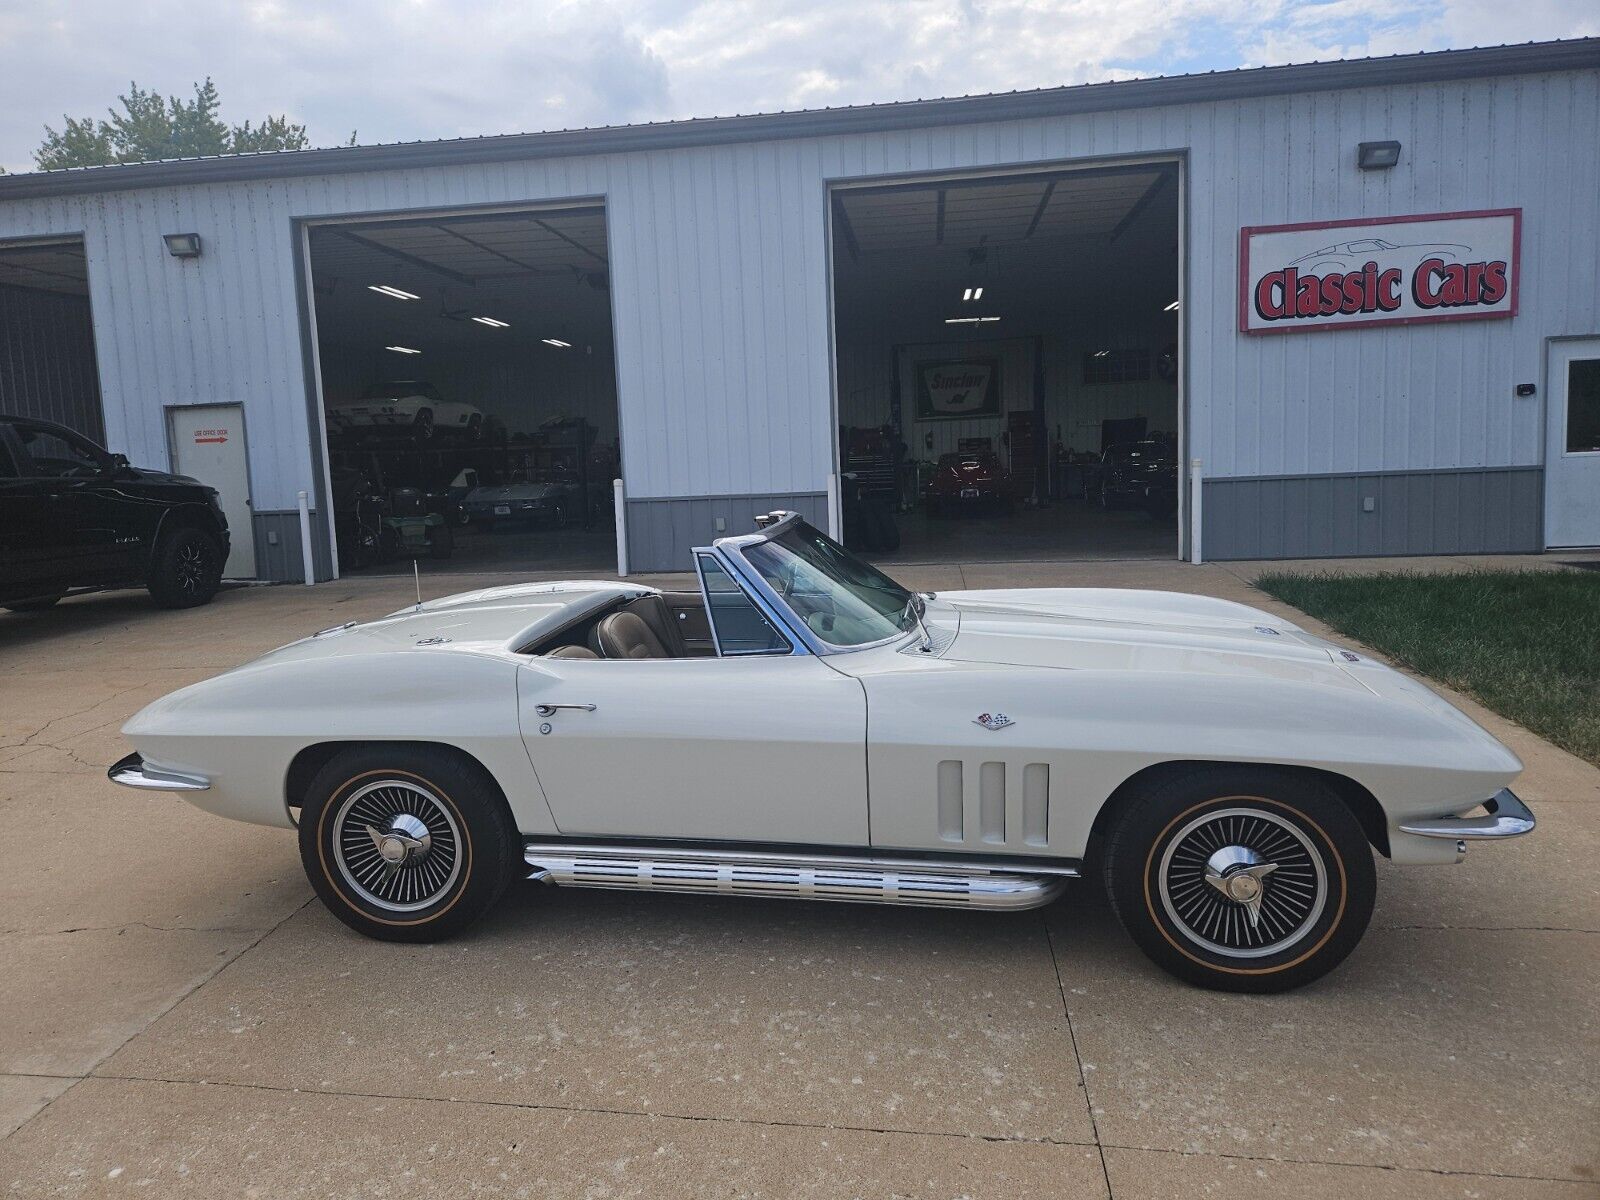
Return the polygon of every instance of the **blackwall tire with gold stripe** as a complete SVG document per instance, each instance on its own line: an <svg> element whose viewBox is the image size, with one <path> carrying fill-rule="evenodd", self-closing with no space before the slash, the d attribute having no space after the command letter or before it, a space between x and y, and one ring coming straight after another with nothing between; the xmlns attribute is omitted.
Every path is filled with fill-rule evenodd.
<svg viewBox="0 0 1600 1200"><path fill-rule="evenodd" d="M1128 804L1118 815L1105 846L1101 864L1112 905L1131 936L1153 961L1176 977L1207 988L1239 992L1277 992L1307 984L1332 970L1355 948L1370 921L1377 882L1371 848L1359 821L1335 792L1310 775L1264 768L1217 766L1167 779Z"/></svg>
<svg viewBox="0 0 1600 1200"><path fill-rule="evenodd" d="M487 771L464 755L433 747L376 744L341 752L319 771L307 790L300 817L299 841L303 865L315 891L332 913L351 928L380 940L429 943L455 935L488 911L518 874L521 841L504 797Z"/></svg>

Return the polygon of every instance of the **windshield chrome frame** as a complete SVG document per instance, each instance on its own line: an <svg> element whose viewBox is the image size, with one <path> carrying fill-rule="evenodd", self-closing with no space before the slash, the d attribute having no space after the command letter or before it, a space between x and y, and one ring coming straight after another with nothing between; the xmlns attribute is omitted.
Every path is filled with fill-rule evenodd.
<svg viewBox="0 0 1600 1200"><path fill-rule="evenodd" d="M783 615L780 628L790 631L792 640L804 645L805 652L819 656L855 653L922 638L922 620L919 612L917 626L871 642L842 646L827 641L816 634L782 598L744 556L745 547L768 542L804 520L796 512L784 512L779 519L752 533L717 539L711 548L729 570L731 576L772 620L775 612ZM918 594L906 589L915 598Z"/></svg>
<svg viewBox="0 0 1600 1200"><path fill-rule="evenodd" d="M797 628L792 612L780 603L758 574L746 563L725 551L721 540L709 547L697 547L692 550L695 570L718 658L766 657L770 658L820 654L815 639L808 636L809 629ZM722 650L701 562L702 555L712 557L775 630L789 642L789 651L754 651L727 653Z"/></svg>

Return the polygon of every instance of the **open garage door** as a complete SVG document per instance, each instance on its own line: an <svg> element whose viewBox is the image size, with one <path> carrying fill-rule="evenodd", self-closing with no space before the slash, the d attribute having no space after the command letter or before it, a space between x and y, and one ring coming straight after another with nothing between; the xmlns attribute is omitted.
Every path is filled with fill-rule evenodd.
<svg viewBox="0 0 1600 1200"><path fill-rule="evenodd" d="M104 445L105 432L83 242L75 238L0 246L0 412L49 420L66 426Z"/></svg>
<svg viewBox="0 0 1600 1200"><path fill-rule="evenodd" d="M1095 557L1171 557L1177 555L1180 466L1178 165L1159 163L837 188L832 195L834 300L841 488L847 541L867 552L908 561L975 561Z"/></svg>
<svg viewBox="0 0 1600 1200"><path fill-rule="evenodd" d="M580 571L615 567L612 487L620 457L605 215L598 205L570 209L421 216L314 226L308 233L321 383L340 571L411 571L411 562L457 571Z"/></svg>

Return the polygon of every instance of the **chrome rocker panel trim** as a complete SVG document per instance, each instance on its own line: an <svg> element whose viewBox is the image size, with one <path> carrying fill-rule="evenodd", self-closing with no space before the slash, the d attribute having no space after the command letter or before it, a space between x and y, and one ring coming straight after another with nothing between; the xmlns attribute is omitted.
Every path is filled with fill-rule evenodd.
<svg viewBox="0 0 1600 1200"><path fill-rule="evenodd" d="M119 760L108 769L107 776L113 782L125 786L142 790L185 792L209 790L211 783L209 779L197 775L159 770L147 766L139 753L135 752Z"/></svg>
<svg viewBox="0 0 1600 1200"><path fill-rule="evenodd" d="M531 879L560 886L735 895L922 906L1019 910L1041 906L1054 898L1078 870L1046 863L1035 869L968 861L952 862L631 846L529 843L524 848Z"/></svg>
<svg viewBox="0 0 1600 1200"><path fill-rule="evenodd" d="M1404 823L1399 826L1401 832L1427 837L1451 839L1492 839L1522 836L1532 831L1536 822L1533 814L1510 789L1503 789L1484 803L1487 816L1452 817Z"/></svg>

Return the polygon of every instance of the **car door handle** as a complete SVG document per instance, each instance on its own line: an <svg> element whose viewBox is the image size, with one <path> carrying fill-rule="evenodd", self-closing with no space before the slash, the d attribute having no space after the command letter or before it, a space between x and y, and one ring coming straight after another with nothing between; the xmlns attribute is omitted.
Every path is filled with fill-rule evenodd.
<svg viewBox="0 0 1600 1200"><path fill-rule="evenodd" d="M595 711L596 705L592 703L538 703L535 710L537 714L542 717L552 716L559 710L563 709L590 712Z"/></svg>

